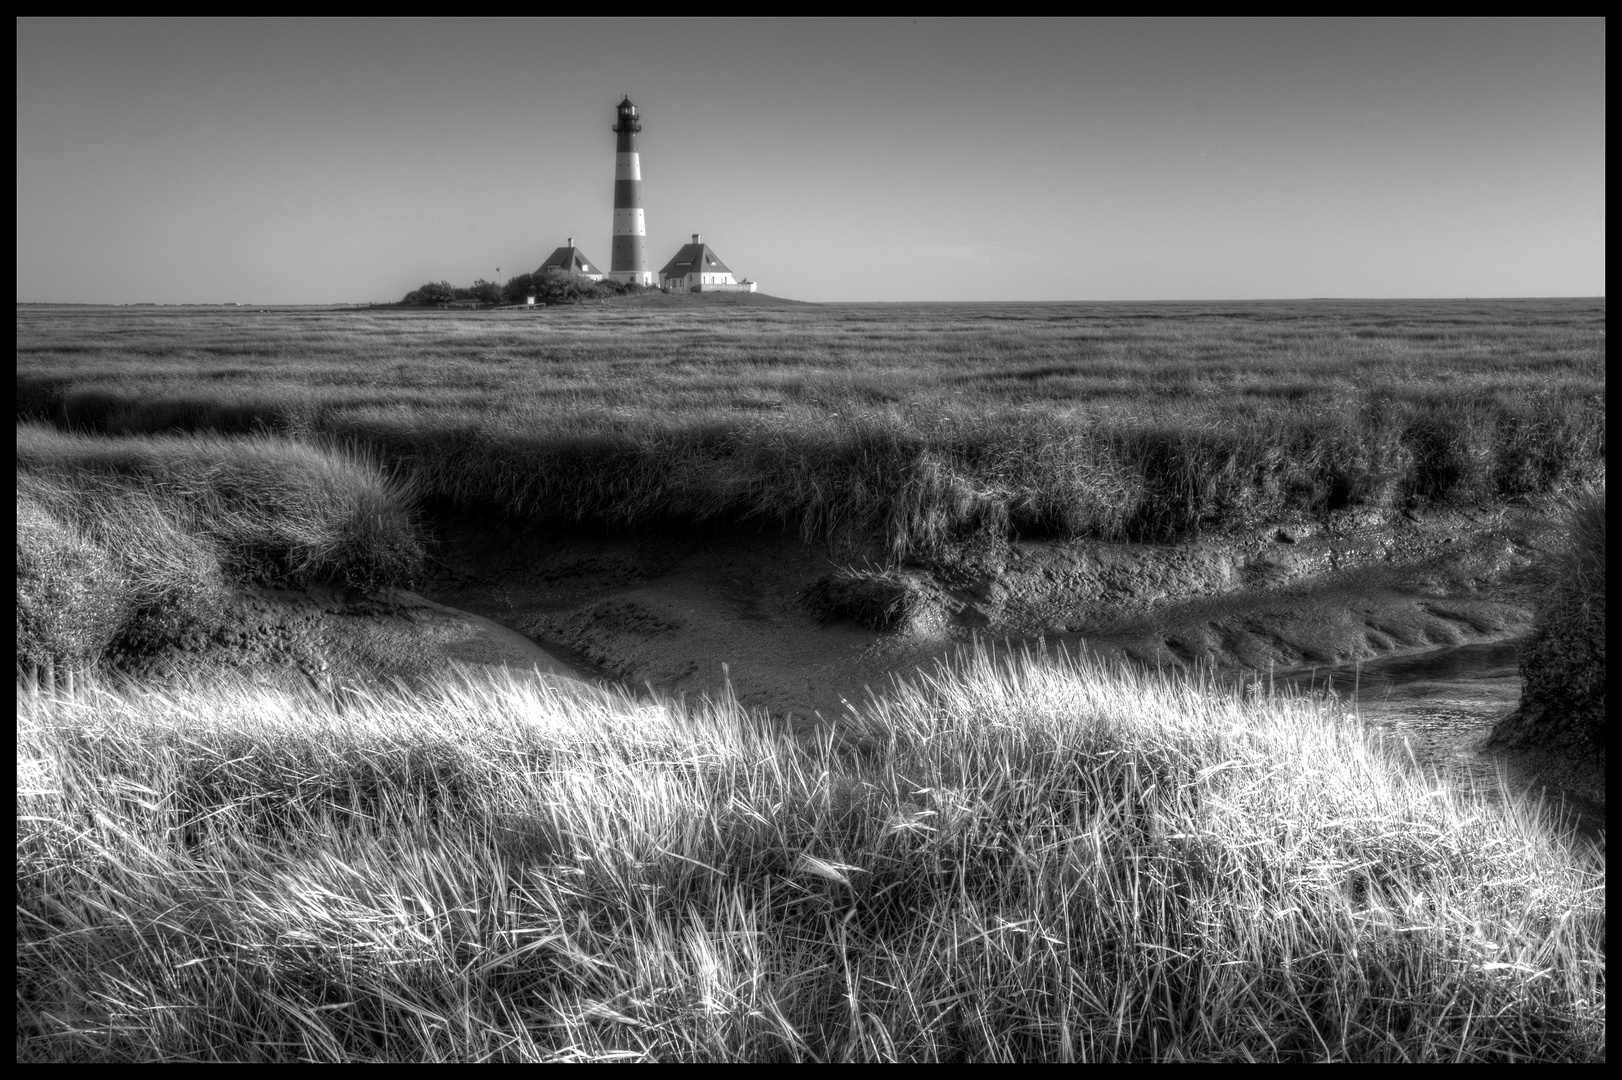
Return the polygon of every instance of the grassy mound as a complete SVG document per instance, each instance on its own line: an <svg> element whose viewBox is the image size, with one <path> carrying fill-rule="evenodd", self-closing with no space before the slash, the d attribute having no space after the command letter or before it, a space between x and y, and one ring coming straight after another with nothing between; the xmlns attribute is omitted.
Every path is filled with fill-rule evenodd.
<svg viewBox="0 0 1622 1080"><path fill-rule="evenodd" d="M301 587L325 581L363 588L409 584L424 555L407 492L362 458L277 437L157 436L116 438L65 434L37 424L17 426L18 640L20 665L61 664L73 670L122 653L148 653L173 643L209 620L231 583Z"/></svg>
<svg viewBox="0 0 1622 1080"><path fill-rule="evenodd" d="M1606 747L1605 495L1602 489L1573 498L1565 518L1565 530L1541 571L1543 584L1533 633L1521 651L1522 701L1520 711L1493 733L1495 743L1507 746L1526 746L1602 759Z"/></svg>
<svg viewBox="0 0 1622 1080"><path fill-rule="evenodd" d="M850 743L799 744L766 734L727 700L691 710L525 681L449 681L433 694L290 698L235 685L175 694L94 691L73 702L19 696L17 892L17 1060L1585 1060L1604 1057L1604 855L1555 836L1534 808L1436 787L1371 744L1357 726L1306 700L1239 696L1053 660L996 666L982 656L849 716Z"/></svg>
<svg viewBox="0 0 1622 1080"><path fill-rule="evenodd" d="M69 671L85 670L104 660L122 661L150 655L205 628L224 601L227 587L211 540L184 530L151 492L136 489L115 493L70 485L19 469L17 480L17 658L20 669L59 668Z"/></svg>

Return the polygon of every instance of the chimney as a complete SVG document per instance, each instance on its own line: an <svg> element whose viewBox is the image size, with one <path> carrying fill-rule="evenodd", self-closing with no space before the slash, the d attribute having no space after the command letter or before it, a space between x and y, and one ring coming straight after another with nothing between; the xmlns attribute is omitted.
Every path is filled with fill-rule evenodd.
<svg viewBox="0 0 1622 1080"><path fill-rule="evenodd" d="M692 243L697 244L700 242L700 234L694 233L696 234L692 234Z"/></svg>
<svg viewBox="0 0 1622 1080"><path fill-rule="evenodd" d="M572 237L567 237L567 245L571 250L574 246Z"/></svg>

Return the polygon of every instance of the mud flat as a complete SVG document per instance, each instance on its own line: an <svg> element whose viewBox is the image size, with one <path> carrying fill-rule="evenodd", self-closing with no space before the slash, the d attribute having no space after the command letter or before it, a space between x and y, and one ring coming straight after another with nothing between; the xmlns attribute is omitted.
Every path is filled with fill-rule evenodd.
<svg viewBox="0 0 1622 1080"><path fill-rule="evenodd" d="M232 598L220 622L205 636L166 653L135 674L158 685L200 680L227 669L257 684L290 688L310 686L333 693L363 688L378 681L412 684L442 676L449 667L504 667L551 680L583 680L595 675L551 654L524 635L480 615L442 605L410 591L393 589L368 596L332 589L243 591Z"/></svg>
<svg viewBox="0 0 1622 1080"><path fill-rule="evenodd" d="M1360 667L1370 673L1358 696L1373 724L1391 723L1418 736L1444 714L1448 735L1418 737L1415 751L1430 758L1451 757L1515 705L1514 651L1533 618L1523 574L1543 519L1535 509L1499 509L1426 515L1352 513L1325 521L1275 524L1245 536L1166 546L1019 540L967 571L902 567L898 574L916 600L898 623L884 631L851 619L822 619L804 601L810 586L849 569L789 538L734 529L703 536L549 534L506 535L442 522L439 572L423 591L435 600L515 629L572 669L663 694L694 697L730 689L742 701L801 729L837 719L848 703L976 642L1005 650L1068 648L1162 668L1199 666L1223 677L1267 677L1350 693ZM1378 695L1421 680L1431 685L1436 714L1381 706ZM1488 693L1480 676L1493 672Z"/></svg>
<svg viewBox="0 0 1622 1080"><path fill-rule="evenodd" d="M1487 786L1542 787L1567 804L1587 832L1603 828L1604 784L1558 764L1482 749L1493 726L1520 703L1518 649L1534 618L1528 569L1549 517L1540 507L1496 508L1425 514L1364 512L1270 525L1249 534L1180 545L1018 541L965 569L900 568L913 602L896 625L882 629L815 611L805 598L812 587L851 568L791 539L758 531L726 530L707 535L503 534L442 521L439 571L424 591L444 604L517 631L550 658L554 669L679 698L730 693L801 732L838 720L850 704L974 645L1005 651L1069 648L1157 668L1197 668L1218 680L1267 681L1344 698L1370 728L1401 742L1417 761Z"/></svg>
<svg viewBox="0 0 1622 1080"><path fill-rule="evenodd" d="M1246 534L1173 546L1023 540L947 569L906 566L890 572L912 599L901 617L884 629L817 610L806 598L819 582L851 573L860 555L838 564L817 549L769 532L731 529L698 535L510 532L439 521L436 572L418 593L396 590L364 597L331 591L244 593L209 641L172 659L164 676L228 666L269 682L298 680L334 690L380 677L410 683L455 666L503 666L553 680L604 681L663 696L695 698L729 693L800 733L837 721L851 705L972 645L1008 652L1066 649L1161 669L1197 669L1219 682L1263 682L1338 695L1373 729L1403 742L1417 760L1491 783L1544 784L1570 799L1591 827L1603 819L1603 781L1596 785L1480 748L1492 727L1519 703L1518 646L1533 622L1526 568L1548 518L1536 507L1429 513L1346 514L1323 521L1278 523Z"/></svg>

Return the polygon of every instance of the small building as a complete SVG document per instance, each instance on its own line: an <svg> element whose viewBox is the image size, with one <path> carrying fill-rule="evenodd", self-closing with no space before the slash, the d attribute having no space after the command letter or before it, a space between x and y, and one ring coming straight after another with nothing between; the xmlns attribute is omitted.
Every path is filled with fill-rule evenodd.
<svg viewBox="0 0 1622 1080"><path fill-rule="evenodd" d="M702 243L699 234L692 234L692 242L683 246L659 273L659 285L662 290L673 293L700 292L756 292L756 284L746 279L739 281L706 244Z"/></svg>
<svg viewBox="0 0 1622 1080"><path fill-rule="evenodd" d="M602 281L605 275L598 267L585 257L581 251L573 245L573 240L570 236L566 246L556 249L535 272L536 278L550 271L586 277L594 281Z"/></svg>

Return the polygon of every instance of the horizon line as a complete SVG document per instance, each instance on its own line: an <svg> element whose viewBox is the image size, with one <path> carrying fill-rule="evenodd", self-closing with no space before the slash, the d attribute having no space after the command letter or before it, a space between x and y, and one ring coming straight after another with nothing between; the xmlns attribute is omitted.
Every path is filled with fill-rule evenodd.
<svg viewBox="0 0 1622 1080"><path fill-rule="evenodd" d="M1247 303L1348 302L1415 302L1513 300L1606 300L1607 294L1513 294L1484 296L1442 295L1416 297L1350 296L1216 298L1102 299L1054 299L1038 300L1016 299L912 300L837 300L809 301L761 293L753 295L811 305L1004 304L1015 305L1062 304ZM59 301L17 300L14 306L149 307L268 307L282 308L357 307L401 307L401 301L237 302L229 301ZM490 305L494 307L520 305Z"/></svg>

